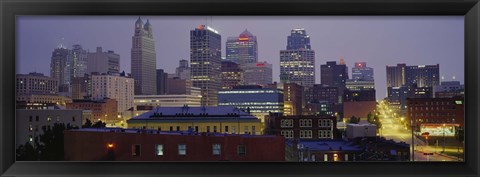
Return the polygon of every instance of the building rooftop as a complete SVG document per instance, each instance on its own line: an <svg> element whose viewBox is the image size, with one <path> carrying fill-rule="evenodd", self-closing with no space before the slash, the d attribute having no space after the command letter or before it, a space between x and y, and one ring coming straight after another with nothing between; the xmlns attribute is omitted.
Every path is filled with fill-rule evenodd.
<svg viewBox="0 0 480 177"><path fill-rule="evenodd" d="M113 128L83 128L79 129L72 129L68 131L79 132L105 132L126 133L142 133L149 134L170 135L181 135L202 136L217 136L221 137L230 136L253 137L251 138L258 137L277 137L274 135L260 135L240 134L236 134L216 133L212 132L206 133L205 132L201 133L194 132L193 130L189 131L161 131L150 129L133 129Z"/></svg>
<svg viewBox="0 0 480 177"><path fill-rule="evenodd" d="M201 117L203 121L208 119L206 118L226 118L239 119L237 118L246 119L257 119L257 118L240 109L230 106L205 107L188 107L187 105L182 107L156 107L149 111L138 116L134 117L129 120L143 120L147 119L156 120L179 120L183 119L187 120L193 117Z"/></svg>
<svg viewBox="0 0 480 177"><path fill-rule="evenodd" d="M302 148L308 148L309 150L324 151L360 151L363 149L350 142L342 141L301 141L300 140L299 145L304 147Z"/></svg>

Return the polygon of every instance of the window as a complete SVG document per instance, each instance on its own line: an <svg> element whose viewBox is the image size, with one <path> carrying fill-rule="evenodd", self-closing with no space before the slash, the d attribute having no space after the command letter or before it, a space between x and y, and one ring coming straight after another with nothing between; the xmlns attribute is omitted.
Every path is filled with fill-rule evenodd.
<svg viewBox="0 0 480 177"><path fill-rule="evenodd" d="M312 119L300 119L300 127L312 127Z"/></svg>
<svg viewBox="0 0 480 177"><path fill-rule="evenodd" d="M348 154L345 154L345 160L343 161L348 161Z"/></svg>
<svg viewBox="0 0 480 177"><path fill-rule="evenodd" d="M173 127L171 125L169 128L170 131L173 131Z"/></svg>
<svg viewBox="0 0 480 177"><path fill-rule="evenodd" d="M132 145L132 156L140 156L141 151L140 150L141 147L140 144L134 144L136 145Z"/></svg>
<svg viewBox="0 0 480 177"><path fill-rule="evenodd" d="M199 127L197 126L195 126L195 132L199 132Z"/></svg>
<svg viewBox="0 0 480 177"><path fill-rule="evenodd" d="M300 138L312 138L312 130L301 130L300 133Z"/></svg>
<svg viewBox="0 0 480 177"><path fill-rule="evenodd" d="M178 154L181 155L186 155L186 145L184 144L179 144L178 147Z"/></svg>
<svg viewBox="0 0 480 177"><path fill-rule="evenodd" d="M281 133L281 135L285 137L287 139L294 138L294 135L293 130L282 130Z"/></svg>
<svg viewBox="0 0 480 177"><path fill-rule="evenodd" d="M75 116L73 116L72 119L73 122L75 122Z"/></svg>
<svg viewBox="0 0 480 177"><path fill-rule="evenodd" d="M180 127L178 125L176 128L176 131L180 131Z"/></svg>
<svg viewBox="0 0 480 177"><path fill-rule="evenodd" d="M232 128L232 134L235 134L236 132L236 127L234 125Z"/></svg>
<svg viewBox="0 0 480 177"><path fill-rule="evenodd" d="M32 122L33 118L32 116L29 116L29 122Z"/></svg>
<svg viewBox="0 0 480 177"><path fill-rule="evenodd" d="M281 122L281 127L293 127L293 120L291 119L282 119Z"/></svg>
<svg viewBox="0 0 480 177"><path fill-rule="evenodd" d="M328 161L328 154L324 154L324 161Z"/></svg>
<svg viewBox="0 0 480 177"><path fill-rule="evenodd" d="M31 134L29 137L29 141L32 142L33 140L33 136Z"/></svg>
<svg viewBox="0 0 480 177"><path fill-rule="evenodd" d="M163 156L163 144L157 144L155 150L156 148L156 155L159 156Z"/></svg>
<svg viewBox="0 0 480 177"><path fill-rule="evenodd" d="M254 126L252 126L252 134L255 135L256 133L256 127Z"/></svg>
<svg viewBox="0 0 480 177"><path fill-rule="evenodd" d="M32 132L33 130L33 128L31 124L29 126L29 131Z"/></svg>
<svg viewBox="0 0 480 177"><path fill-rule="evenodd" d="M244 126L244 133L247 134L248 134L248 126Z"/></svg>
<svg viewBox="0 0 480 177"><path fill-rule="evenodd" d="M38 123L39 119L39 116L36 116L36 120Z"/></svg>
<svg viewBox="0 0 480 177"><path fill-rule="evenodd" d="M243 156L247 155L246 154L246 149L245 145L238 145L237 151L238 155Z"/></svg>
<svg viewBox="0 0 480 177"><path fill-rule="evenodd" d="M216 134L217 130L217 126L214 126L214 131Z"/></svg>
<svg viewBox="0 0 480 177"><path fill-rule="evenodd" d="M225 131L223 132L228 133L228 126L225 126Z"/></svg>
<svg viewBox="0 0 480 177"><path fill-rule="evenodd" d="M213 156L214 155L220 155L221 153L221 145L219 144L213 144L212 149Z"/></svg>

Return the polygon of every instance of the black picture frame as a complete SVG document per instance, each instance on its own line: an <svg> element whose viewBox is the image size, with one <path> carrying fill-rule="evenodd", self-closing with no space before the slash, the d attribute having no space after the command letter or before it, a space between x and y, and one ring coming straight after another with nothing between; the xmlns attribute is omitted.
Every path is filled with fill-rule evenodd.
<svg viewBox="0 0 480 177"><path fill-rule="evenodd" d="M0 158L0 175L5 176L167 176L171 177L178 176L461 176L470 177L479 176L479 123L478 106L479 101L478 90L479 82L480 34L480 5L477 0L227 0L114 0L95 1L91 0L37 0L0 0L1 19L0 24L1 55L0 66L1 77L0 82ZM466 136L465 147L466 156L464 162L403 162L317 163L282 163L206 162L159 163L143 162L15 162L15 25L15 18L19 15L463 15L465 19L465 105L466 115L465 132Z"/></svg>

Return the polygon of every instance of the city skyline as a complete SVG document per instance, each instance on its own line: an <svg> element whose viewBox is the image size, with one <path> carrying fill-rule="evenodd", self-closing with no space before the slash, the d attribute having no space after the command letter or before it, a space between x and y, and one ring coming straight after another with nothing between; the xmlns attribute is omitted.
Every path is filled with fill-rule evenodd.
<svg viewBox="0 0 480 177"><path fill-rule="evenodd" d="M349 69L350 76L354 62L365 62L375 70L375 82L378 100L386 96L386 65L392 66L398 63L405 63L409 65L429 65L440 64L440 75L445 77L446 82L454 75L457 81L463 82L464 74L460 71L464 69L463 17L459 16L441 17L295 17L188 17L142 16L143 21L149 19L152 25L156 43L157 59L157 69L163 69L169 73L174 73L180 59L190 60L189 53L189 31L199 24L205 24L218 30L222 37L222 56L225 56L225 43L227 38L237 36L246 29L258 38L259 61L267 61L273 65L273 81L279 81L279 51L287 46L286 38L292 29L299 27L307 30L311 38L312 50L315 50L315 71L319 73L320 66L328 61L338 61L343 57ZM139 16L123 17L106 16L98 17L55 17L51 16L35 17L18 17L17 50L17 73L39 72L49 75L49 63L53 49L57 47L61 38L65 39L62 44L70 49L75 44L81 44L83 48L92 52L98 46L108 50L112 50L120 55L120 71L130 72L130 57L131 37L134 22ZM316 84L320 83L320 73L315 78Z"/></svg>

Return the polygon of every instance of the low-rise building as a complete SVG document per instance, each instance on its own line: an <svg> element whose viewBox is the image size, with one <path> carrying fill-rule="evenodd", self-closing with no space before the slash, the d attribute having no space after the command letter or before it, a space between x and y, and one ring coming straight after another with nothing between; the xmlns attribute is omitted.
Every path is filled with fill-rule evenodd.
<svg viewBox="0 0 480 177"><path fill-rule="evenodd" d="M65 151L65 159L68 161L106 161L110 160L121 161L285 161L285 147L284 138L280 136L262 135L238 135L214 133L172 132L167 132L155 130L123 129L91 129L66 130L64 143Z"/></svg>
<svg viewBox="0 0 480 177"><path fill-rule="evenodd" d="M68 109L72 109L91 110L91 115L90 120L93 122L100 121L104 122L108 124L114 124L120 121L122 121L118 119L118 114L117 101L113 99L111 99L105 98L107 99L97 101L89 100L75 100L74 99L72 103L67 103L66 108Z"/></svg>
<svg viewBox="0 0 480 177"><path fill-rule="evenodd" d="M359 137L376 137L377 135L377 126L374 124L368 124L370 123L364 124L353 124L350 123L346 124L346 137L349 139L353 139Z"/></svg>
<svg viewBox="0 0 480 177"><path fill-rule="evenodd" d="M82 126L83 118L83 111L78 109L74 110L47 109L36 110L32 109L33 110L21 109L17 109L16 112L16 146L22 145L28 142L35 146L34 142L43 132L43 127L53 127L55 123L59 123L76 127L80 128Z"/></svg>
<svg viewBox="0 0 480 177"><path fill-rule="evenodd" d="M279 135L283 136L287 139L300 139L307 140L330 139L334 139L336 136L336 117L332 116L324 115L305 115L285 116L281 114L276 114L272 113L266 117L266 133L279 136Z"/></svg>
<svg viewBox="0 0 480 177"><path fill-rule="evenodd" d="M327 162L350 161L357 161L357 157L363 152L362 148L350 142L339 140L331 140L327 141L324 140L320 141L286 141L286 157L287 161L310 161Z"/></svg>
<svg viewBox="0 0 480 177"><path fill-rule="evenodd" d="M157 107L145 113L127 120L128 128L153 129L164 131L185 131L192 129L196 132L208 132L234 134L262 134L261 129L262 125L259 119L239 109L229 106L207 107L190 107L186 105L182 107Z"/></svg>

